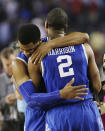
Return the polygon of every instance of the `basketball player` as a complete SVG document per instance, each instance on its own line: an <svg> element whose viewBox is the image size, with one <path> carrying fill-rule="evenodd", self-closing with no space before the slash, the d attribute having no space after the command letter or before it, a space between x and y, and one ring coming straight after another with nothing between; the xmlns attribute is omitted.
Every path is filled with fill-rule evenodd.
<svg viewBox="0 0 105 131"><path fill-rule="evenodd" d="M68 87L72 84L70 83L63 89L59 91L55 91L51 93L35 93L35 90L34 86L28 75L27 68L27 64L29 56L32 54L35 49L37 44L39 43L40 37L40 32L38 28L34 25L28 24L30 25L25 25L21 27L18 33L18 43L22 52L20 52L18 56L14 62L13 61L12 67L13 71L13 75L15 79L17 85L21 87L18 88L20 91L20 92L26 101L28 105L25 117L26 117L25 122L25 130L28 131L35 131L35 130L39 131L43 131L45 123L44 122L45 111L43 111L44 106L52 105L54 104L62 98L68 99L73 98L83 100L83 98L77 96L86 95L88 94L86 93L82 93L80 92L88 90L86 89L80 89L84 87L84 85L72 87L71 85L70 91ZM78 40L84 43L84 37L82 33L82 35L83 37L77 39L77 35L76 37L76 41L74 37L74 39L76 44L78 43ZM30 99L34 100L34 105L36 102L36 106L34 108L33 105L33 100L31 104ZM69 44L73 44L71 43L74 36L72 36L71 41L68 42ZM40 92L40 89L37 90L37 86L36 88L36 92ZM32 90L35 94L31 94L31 93ZM61 41L59 42L63 45ZM32 89L31 91L30 89L31 87ZM58 38L57 41L58 43ZM55 46L56 48L56 43ZM32 95L31 97L30 94ZM44 38L43 40L45 40ZM67 43L67 41L65 42ZM48 44L50 44L49 42ZM24 89L25 86L25 90ZM22 91L23 89L24 91ZM60 41L60 38L59 39ZM55 40L54 41L55 43ZM42 85L42 82L41 83ZM42 88L43 90L43 87Z"/></svg>
<svg viewBox="0 0 105 131"><path fill-rule="evenodd" d="M47 111L46 116L46 131L104 131L100 115L98 109L96 105L93 101L93 97L90 89L91 87L94 91L99 92L101 88L101 85L99 73L98 69L96 65L93 52L91 48L88 44L83 44L85 45L70 46L62 48L58 48L51 50L48 54L43 60L41 66L39 64L35 65L33 65L30 61L29 64L29 72L32 79L36 87L37 87L40 82L40 73L41 71L42 73L45 84L45 85L47 92L51 92L56 91L61 89L65 86L67 82L73 78L75 78L75 83L72 85L86 85L85 89L86 88L88 88L88 95L82 97L86 100L82 101L74 99L70 100L58 101L58 107L57 105L51 109ZM67 24L67 15L63 10L59 8L55 8L48 13L46 21L46 28L49 38L51 39L62 36L63 38L65 33L64 30ZM40 71L40 67L42 70ZM90 83L90 88L89 86Z"/></svg>

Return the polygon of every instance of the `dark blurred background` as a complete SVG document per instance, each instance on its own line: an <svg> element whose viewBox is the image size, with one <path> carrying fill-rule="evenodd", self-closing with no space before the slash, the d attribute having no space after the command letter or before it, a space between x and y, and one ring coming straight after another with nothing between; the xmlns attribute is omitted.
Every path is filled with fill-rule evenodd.
<svg viewBox="0 0 105 131"><path fill-rule="evenodd" d="M96 61L98 65L99 68L101 68L102 62L102 57L105 52L105 0L0 0L0 50L1 50L9 45L14 41L16 41L16 35L18 27L22 24L27 23L33 23L37 24L40 28L42 35L42 37L46 35L44 28L44 22L47 14L52 8L56 7L60 7L64 9L67 13L69 17L69 31L74 31L87 32L90 36L90 42L93 48L95 55Z"/></svg>

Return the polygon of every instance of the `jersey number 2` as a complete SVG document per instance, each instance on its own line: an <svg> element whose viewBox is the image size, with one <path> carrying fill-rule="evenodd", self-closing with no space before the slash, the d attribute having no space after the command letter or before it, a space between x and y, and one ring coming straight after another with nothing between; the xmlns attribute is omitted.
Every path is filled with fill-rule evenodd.
<svg viewBox="0 0 105 131"><path fill-rule="evenodd" d="M65 59L68 61L66 63L62 63L58 66L60 77L65 77L69 76L74 75L74 71L73 68L69 68L68 71L64 72L64 68L69 67L72 65L72 61L71 56L67 55L62 55L64 56L59 56L57 57L57 61L58 63L63 62L61 61Z"/></svg>

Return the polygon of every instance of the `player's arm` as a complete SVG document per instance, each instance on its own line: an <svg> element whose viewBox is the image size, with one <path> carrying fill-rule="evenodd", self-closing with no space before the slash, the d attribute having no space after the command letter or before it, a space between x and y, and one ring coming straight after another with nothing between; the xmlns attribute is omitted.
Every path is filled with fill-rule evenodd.
<svg viewBox="0 0 105 131"><path fill-rule="evenodd" d="M22 100L23 99L20 93L17 88L18 87L16 82L15 81L14 77L12 75L13 87L14 89L15 87L15 95L17 99Z"/></svg>
<svg viewBox="0 0 105 131"><path fill-rule="evenodd" d="M101 82L98 68L96 64L94 54L92 49L88 44L84 44L86 51L88 59L88 72L90 83L91 83L91 87L89 88L91 88L98 93L100 92L101 88Z"/></svg>
<svg viewBox="0 0 105 131"><path fill-rule="evenodd" d="M56 104L63 99L77 99L82 100L84 99L78 96L87 95L87 93L83 93L83 89L85 92L87 89L86 90L82 88L86 86L84 85L83 85L72 87L71 85L73 82L73 80L69 82L64 88L64 89L59 90L61 91L56 91L48 93L37 93L37 96L33 91L32 94L32 99L30 100L34 99L32 100L34 101L30 101L30 105L33 106L35 106L37 102L38 104L39 102L40 106L41 106L46 105L51 106ZM28 65L28 69L30 76L30 77L32 80L35 86L38 88L39 84L41 81L41 77L42 77L40 64L35 65L33 64L29 61ZM43 101L43 105L42 105L41 101Z"/></svg>
<svg viewBox="0 0 105 131"><path fill-rule="evenodd" d="M16 84L19 86L26 81L30 79L28 75L27 65L25 63L18 59L15 59L14 61L13 59L12 66L13 77L16 83L15 82L15 86ZM15 87L18 89L18 87L16 86ZM14 82L14 81L13 80L13 82Z"/></svg>
<svg viewBox="0 0 105 131"><path fill-rule="evenodd" d="M17 89L16 88L15 94L17 99L22 100L23 99L21 95Z"/></svg>
<svg viewBox="0 0 105 131"><path fill-rule="evenodd" d="M81 44L88 42L89 40L89 35L86 33L77 32L73 32L69 34L64 36L65 37L59 37L55 39L51 40L48 41L47 45L50 46L51 49L61 47L70 46L77 45L83 43Z"/></svg>
<svg viewBox="0 0 105 131"><path fill-rule="evenodd" d="M30 59L34 64L40 63L40 62L44 57L45 56L47 55L50 50L51 52L51 49L60 47L69 46L77 45L82 43L82 44L86 42L88 42L89 38L88 34L86 33L76 32L72 32L74 33L71 33L67 35L63 36L65 37L61 37L51 40L48 41L48 42L40 44L40 45L35 51L32 55Z"/></svg>
<svg viewBox="0 0 105 131"><path fill-rule="evenodd" d="M60 91L60 94L59 91L55 91L50 93L35 93L36 91L37 88L38 90L41 80L41 74L39 72L39 66L36 65L34 68L34 70L31 70L33 74L30 75L36 76L34 78L34 85L33 83L30 79L28 75L27 68L27 66L22 61L18 60L14 60L12 64L13 74L14 79L17 85L18 86L16 86L22 96L25 100L28 105L31 106L42 106L40 107L47 105L52 105L56 103L57 103L58 100L60 100L60 95L61 97L62 98L67 99L71 98L72 100L73 98L82 100L83 99L75 96L83 95L87 95L87 93L79 93L85 91L85 89L81 89L85 86L84 85L71 88L66 88L70 86L71 85L66 85L65 91L64 89ZM72 90L72 96L71 94L69 98L69 94L68 92L70 92L69 89ZM34 86L35 83L35 88Z"/></svg>
<svg viewBox="0 0 105 131"><path fill-rule="evenodd" d="M30 80L27 70L27 65L21 61L17 59L15 59L12 63L12 67L14 82L16 86L17 90L19 90L20 93L25 100L28 105L32 106L34 102L35 107L36 106L43 106L49 103L50 103L54 104L51 102L55 101L54 102L60 98L59 96L59 92L56 91L52 93L48 94L49 93L45 94L47 93L35 93L40 84L41 80L40 78L42 77L40 75L37 66L35 69L36 74L35 75L35 81L34 85L32 81L33 80ZM53 99L49 99L52 98L53 95L54 96ZM35 87L34 86L35 83Z"/></svg>

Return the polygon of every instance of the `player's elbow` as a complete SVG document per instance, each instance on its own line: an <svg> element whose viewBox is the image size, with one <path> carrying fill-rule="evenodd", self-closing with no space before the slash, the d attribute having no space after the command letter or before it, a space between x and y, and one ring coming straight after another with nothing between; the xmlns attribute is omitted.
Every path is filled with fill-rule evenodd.
<svg viewBox="0 0 105 131"><path fill-rule="evenodd" d="M97 93L99 93L101 89L101 84L100 83L96 83L98 84L94 86L96 88L94 88Z"/></svg>
<svg viewBox="0 0 105 131"><path fill-rule="evenodd" d="M93 87L96 92L99 93L101 89L101 83L99 75L96 74L93 78L94 78Z"/></svg>

